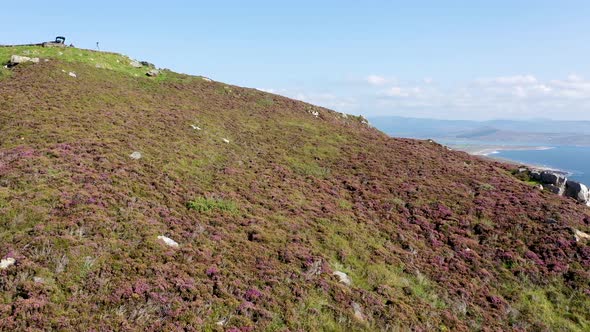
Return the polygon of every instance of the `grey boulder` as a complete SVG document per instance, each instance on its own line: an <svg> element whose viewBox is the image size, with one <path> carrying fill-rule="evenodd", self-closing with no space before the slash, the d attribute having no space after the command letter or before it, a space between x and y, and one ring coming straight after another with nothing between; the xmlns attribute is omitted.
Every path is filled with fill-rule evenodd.
<svg viewBox="0 0 590 332"><path fill-rule="evenodd" d="M587 186L578 182L569 180L566 183L565 194L566 196L571 197L579 201L584 203L588 202L590 198L589 195L589 191Z"/></svg>
<svg viewBox="0 0 590 332"><path fill-rule="evenodd" d="M156 69L153 69L149 71L146 74L147 76L154 77L159 75L160 73L160 71Z"/></svg>

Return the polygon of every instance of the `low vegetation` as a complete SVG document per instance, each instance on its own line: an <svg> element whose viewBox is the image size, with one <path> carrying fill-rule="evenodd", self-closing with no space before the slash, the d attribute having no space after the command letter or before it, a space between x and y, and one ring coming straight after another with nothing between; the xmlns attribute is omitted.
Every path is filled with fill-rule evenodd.
<svg viewBox="0 0 590 332"><path fill-rule="evenodd" d="M572 200L540 191L510 175L511 166L449 150L433 142L391 138L365 124L366 120L270 94L167 71L156 79L145 76L145 69L131 67L126 56L75 49L0 48L0 62L7 62L11 54L42 57L50 60L1 70L0 91L0 259L13 258L16 263L0 270L0 330L343 331L408 330L425 331L560 330L587 331L590 327L590 245L573 237L572 229L590 233L590 210ZM343 284L333 273L345 273L352 282ZM167 245L162 236L177 242L178 246ZM141 159L129 158L133 152L141 152Z"/></svg>

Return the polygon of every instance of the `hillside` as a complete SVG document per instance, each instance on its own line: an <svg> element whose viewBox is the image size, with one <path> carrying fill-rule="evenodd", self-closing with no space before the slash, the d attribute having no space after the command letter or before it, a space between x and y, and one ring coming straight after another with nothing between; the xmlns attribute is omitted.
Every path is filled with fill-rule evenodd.
<svg viewBox="0 0 590 332"><path fill-rule="evenodd" d="M571 200L534 189L534 185L514 178L511 166L448 150L435 142L391 138L368 125L362 118L345 115L288 98L164 70L155 78L145 76L146 68L133 68L125 56L74 49L0 48L0 62L6 63L13 54L40 57L40 63L22 64L0 71L0 258L15 263L0 270L0 330L309 331L389 330L446 331L539 330L590 330L590 244L575 231L590 233L590 209Z"/></svg>

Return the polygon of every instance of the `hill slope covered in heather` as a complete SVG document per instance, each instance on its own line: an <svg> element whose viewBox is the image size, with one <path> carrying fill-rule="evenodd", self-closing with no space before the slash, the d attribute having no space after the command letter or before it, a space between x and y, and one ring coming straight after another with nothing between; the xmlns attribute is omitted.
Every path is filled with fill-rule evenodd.
<svg viewBox="0 0 590 332"><path fill-rule="evenodd" d="M0 329L252 331L363 330L590 330L590 246L583 238L576 242L575 231L590 232L590 209L573 201L534 189L534 184L520 181L511 174L511 166L470 156L428 141L393 139L367 125L364 120L275 95L166 71L154 78L145 77L146 68L132 68L125 56L80 49L0 48L0 62L7 63L12 54L40 57L41 61L0 70L0 256L8 266L0 271ZM178 246L167 245L162 236L177 242Z"/></svg>

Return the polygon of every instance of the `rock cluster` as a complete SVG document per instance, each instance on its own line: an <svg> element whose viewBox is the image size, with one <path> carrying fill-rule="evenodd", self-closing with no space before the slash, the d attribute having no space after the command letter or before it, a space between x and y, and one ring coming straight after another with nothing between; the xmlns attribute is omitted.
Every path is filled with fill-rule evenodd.
<svg viewBox="0 0 590 332"><path fill-rule="evenodd" d="M581 183L567 179L566 174L548 170L526 169L522 169L521 172L527 172L530 178L541 183L547 189L554 193L559 195L573 198L580 202L590 206L590 192L587 186Z"/></svg>
<svg viewBox="0 0 590 332"><path fill-rule="evenodd" d="M39 63L39 58L32 58L24 56L14 55L12 55L9 62L9 66L15 66L19 64L28 62L35 63Z"/></svg>

